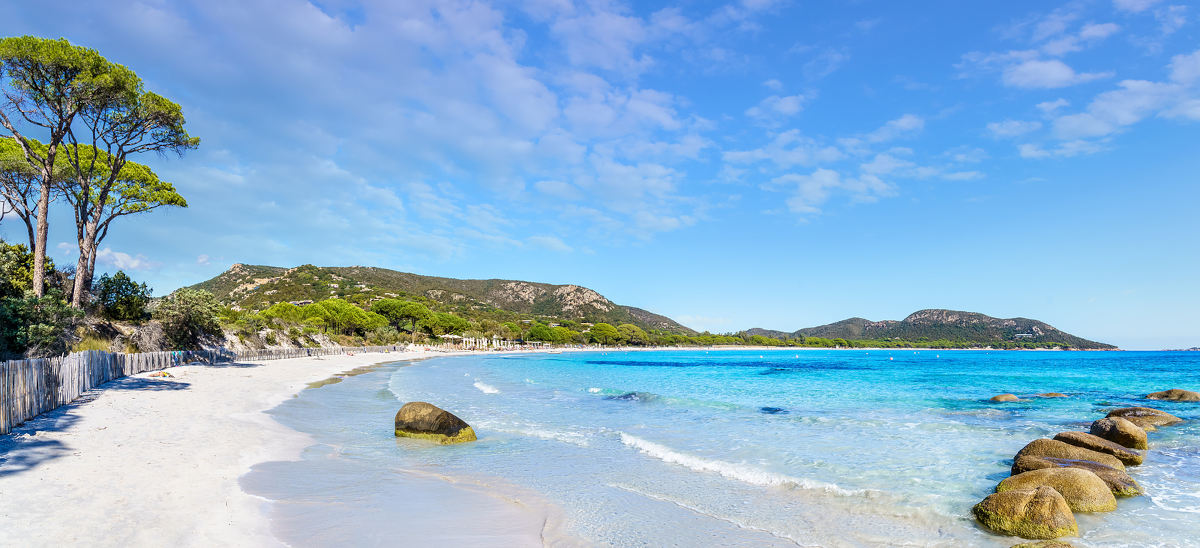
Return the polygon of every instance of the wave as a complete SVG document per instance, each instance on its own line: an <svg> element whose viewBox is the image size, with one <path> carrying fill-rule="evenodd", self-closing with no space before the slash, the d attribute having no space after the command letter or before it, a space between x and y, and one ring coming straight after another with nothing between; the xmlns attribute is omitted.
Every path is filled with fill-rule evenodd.
<svg viewBox="0 0 1200 548"><path fill-rule="evenodd" d="M500 392L499 390L492 386L486 384L479 381L475 381L473 386L482 392L486 394L496 394Z"/></svg>
<svg viewBox="0 0 1200 548"><path fill-rule="evenodd" d="M516 424L496 424L484 421L477 421L476 426L489 430L520 436L536 438L549 441L557 441L583 447L589 447L590 443L587 435L579 432L557 430L530 423Z"/></svg>
<svg viewBox="0 0 1200 548"><path fill-rule="evenodd" d="M621 432L620 437L623 444L634 448L647 455L671 464L676 464L699 472L714 473L726 478L754 485L818 491L843 496L859 496L874 497L880 492L872 490L856 490L846 489L831 483L803 478L799 478L763 470L746 465L695 456L675 451L663 445Z"/></svg>

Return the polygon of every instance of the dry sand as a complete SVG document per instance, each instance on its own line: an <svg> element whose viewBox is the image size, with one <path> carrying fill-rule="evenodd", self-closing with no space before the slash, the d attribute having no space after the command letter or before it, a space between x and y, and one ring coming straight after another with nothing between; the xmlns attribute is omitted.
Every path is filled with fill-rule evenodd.
<svg viewBox="0 0 1200 548"><path fill-rule="evenodd" d="M258 462L295 459L312 439L277 423L265 413L312 382L365 365L430 355L416 352L292 359L223 366L184 366L168 370L175 378L159 378L142 374L115 381L69 405L39 417L0 439L0 546L277 546L282 544L272 533L269 502L241 491L237 479ZM541 545L548 510L504 497L427 479L413 482L412 515L396 518L414 520L414 537L394 540L396 545L455 545L469 538L472 545L518 546ZM439 536L439 531L453 531L453 536Z"/></svg>

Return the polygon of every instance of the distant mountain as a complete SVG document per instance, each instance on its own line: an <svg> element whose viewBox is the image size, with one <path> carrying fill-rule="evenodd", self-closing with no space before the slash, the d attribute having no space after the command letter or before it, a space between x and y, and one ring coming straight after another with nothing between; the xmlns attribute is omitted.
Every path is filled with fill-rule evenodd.
<svg viewBox="0 0 1200 548"><path fill-rule="evenodd" d="M902 320L873 321L856 317L825 325L788 332L756 328L745 331L747 335L758 335L783 339L803 337L838 338L850 340L885 340L896 339L908 341L935 340L976 343L982 346L1003 342L1062 343L1078 349L1116 349L1114 346L1085 339L1069 334L1041 321L1024 318L1001 319L977 313L939 309L928 309L915 312Z"/></svg>
<svg viewBox="0 0 1200 548"><path fill-rule="evenodd" d="M682 334L694 334L692 330L666 317L635 307L618 305L593 290L575 285L560 285L500 279L471 280L426 276L373 267L319 267L308 265L292 268L255 265L234 264L227 272L190 287L211 291L222 303L248 310L260 310L278 302L316 301L336 297L362 303L379 298L420 296L464 311L494 309L548 319L564 319L583 322L631 323L643 328Z"/></svg>

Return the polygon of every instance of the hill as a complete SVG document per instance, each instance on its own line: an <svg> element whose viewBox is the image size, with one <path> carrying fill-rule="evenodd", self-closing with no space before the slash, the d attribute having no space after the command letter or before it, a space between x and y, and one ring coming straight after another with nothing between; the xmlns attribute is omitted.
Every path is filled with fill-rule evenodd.
<svg viewBox="0 0 1200 548"><path fill-rule="evenodd" d="M1024 343L1064 345L1079 349L1116 349L1114 346L1085 339L1062 331L1041 321L1024 318L1001 319L978 313L937 309L928 309L915 312L902 320L873 321L856 317L829 324L787 332L757 328L745 331L748 336L759 335L783 340L804 337L855 340L951 341L957 343L972 343L981 346L993 346Z"/></svg>
<svg viewBox="0 0 1200 548"><path fill-rule="evenodd" d="M319 267L308 265L292 268L255 265L234 264L227 272L190 287L211 292L224 304L247 310L262 310L277 302L317 301L335 297L362 304L380 298L414 298L439 304L441 308L468 316L522 316L552 320L619 324L630 323L647 330L689 335L695 332L669 318L634 307L615 304L596 291L576 285L561 285L501 279L473 280L426 276L373 267Z"/></svg>

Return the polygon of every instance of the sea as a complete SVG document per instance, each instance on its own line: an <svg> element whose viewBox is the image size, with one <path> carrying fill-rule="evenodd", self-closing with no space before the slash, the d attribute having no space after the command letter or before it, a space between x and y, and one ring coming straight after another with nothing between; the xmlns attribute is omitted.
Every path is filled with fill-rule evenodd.
<svg viewBox="0 0 1200 548"><path fill-rule="evenodd" d="M714 350L604 351L453 356L382 364L316 384L270 412L282 424L311 435L314 442L298 460L260 464L242 478L243 489L271 500L275 535L291 545L428 545L405 535L406 485L415 478L493 491L512 500L536 499L555 509L556 536L545 536L545 543L622 546L1011 546L1021 540L981 530L969 513L1008 473L1013 455L1028 442L1064 431L1083 430L1114 407L1153 406L1188 420L1152 433L1144 465L1128 468L1146 496L1120 499L1116 512L1076 515L1082 536L1070 541L1080 547L1200 546L1200 403L1146 401L1146 393L1173 388L1200 390L1200 352L1116 352L884 350ZM408 401L427 401L452 412L474 426L479 441L447 447L393 436L393 415ZM1014 393L1023 401L994 404L990 396ZM1037 397L1046 392L1066 393L1066 398Z"/></svg>

